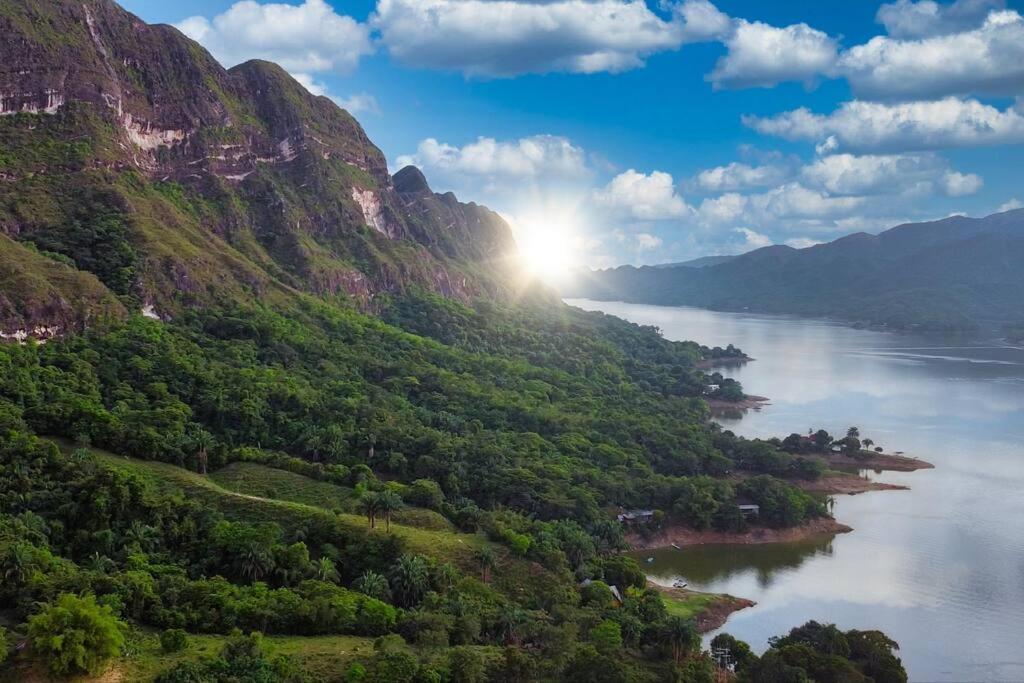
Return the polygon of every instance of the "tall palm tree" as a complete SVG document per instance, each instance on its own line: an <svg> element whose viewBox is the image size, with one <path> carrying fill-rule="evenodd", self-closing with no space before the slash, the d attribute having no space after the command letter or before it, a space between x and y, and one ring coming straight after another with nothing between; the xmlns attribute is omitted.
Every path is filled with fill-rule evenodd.
<svg viewBox="0 0 1024 683"><path fill-rule="evenodd" d="M484 546L475 551L475 559L481 571L481 580L485 583L489 583L491 578L491 572L494 568L496 564L496 560L493 552L489 546Z"/></svg>
<svg viewBox="0 0 1024 683"><path fill-rule="evenodd" d="M386 489L377 494L377 506L379 513L384 515L386 522L386 530L390 533L390 526L393 513L404 507L404 503L399 495L390 489Z"/></svg>
<svg viewBox="0 0 1024 683"><path fill-rule="evenodd" d="M5 585L18 585L27 581L31 573L31 564L30 545L22 543L18 543L9 547L0 564Z"/></svg>
<svg viewBox="0 0 1024 683"><path fill-rule="evenodd" d="M241 555L238 559L239 568L242 576L253 581L258 581L270 574L273 569L273 560L269 552L257 543L252 543Z"/></svg>
<svg viewBox="0 0 1024 683"><path fill-rule="evenodd" d="M193 446L196 450L197 462L197 470L199 474L203 475L207 474L208 464L208 451L214 444L213 436L208 432L204 430L199 430L192 437Z"/></svg>
<svg viewBox="0 0 1024 683"><path fill-rule="evenodd" d="M672 616L667 621L667 640L670 647L673 659L677 665L681 665L685 657L700 646L700 637L692 621L679 616Z"/></svg>
<svg viewBox="0 0 1024 683"><path fill-rule="evenodd" d="M359 509L367 516L368 522L371 529L375 528L376 517L380 510L379 502L380 502L379 496L376 492L370 491L365 491L360 498L358 502Z"/></svg>
<svg viewBox="0 0 1024 683"><path fill-rule="evenodd" d="M874 441L870 438L866 438L862 440L862 444L865 449L870 450L870 448L874 445Z"/></svg>

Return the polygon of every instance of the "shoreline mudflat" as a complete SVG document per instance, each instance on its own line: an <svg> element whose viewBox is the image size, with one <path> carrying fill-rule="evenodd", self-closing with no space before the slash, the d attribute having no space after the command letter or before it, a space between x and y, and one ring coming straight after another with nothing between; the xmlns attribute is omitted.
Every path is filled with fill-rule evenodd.
<svg viewBox="0 0 1024 683"><path fill-rule="evenodd" d="M714 530L696 530L682 525L668 525L645 536L634 532L626 535L626 539L633 549L640 550L668 547L674 544L681 547L711 544L744 544L785 543L803 540L825 535L832 535L850 532L854 529L831 518L820 518L796 527L777 529L759 527L740 533L725 532Z"/></svg>
<svg viewBox="0 0 1024 683"><path fill-rule="evenodd" d="M718 368L734 367L756 360L748 356L741 357L715 358L702 359L694 364L697 369L705 370Z"/></svg>
<svg viewBox="0 0 1024 683"><path fill-rule="evenodd" d="M832 454L824 454L820 456L831 466L838 467L887 471L910 472L925 469L933 469L934 465L929 462L905 455L878 453L872 453L868 458L859 459L843 454L838 455Z"/></svg>
<svg viewBox="0 0 1024 683"><path fill-rule="evenodd" d="M751 395L747 395L743 400L734 402L717 399L705 399L713 415L735 411L759 410L764 406L770 403L770 399L766 397Z"/></svg>
<svg viewBox="0 0 1024 683"><path fill-rule="evenodd" d="M726 594L707 593L681 588L673 588L664 586L648 580L648 587L658 591L667 599L673 601L687 602L694 599L703 600L710 598L706 605L693 616L697 631L702 634L715 630L724 625L731 614L756 605L755 601Z"/></svg>

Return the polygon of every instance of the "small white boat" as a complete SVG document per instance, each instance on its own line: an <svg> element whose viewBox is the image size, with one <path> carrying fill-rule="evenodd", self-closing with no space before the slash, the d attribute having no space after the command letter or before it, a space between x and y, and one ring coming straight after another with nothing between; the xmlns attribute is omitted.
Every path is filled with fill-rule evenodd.
<svg viewBox="0 0 1024 683"><path fill-rule="evenodd" d="M673 588L686 588L688 585L688 583L684 581L679 580L675 580L673 584Z"/></svg>
<svg viewBox="0 0 1024 683"><path fill-rule="evenodd" d="M648 557L646 560L647 563L651 563L653 562L655 558L652 556L653 557Z"/></svg>
<svg viewBox="0 0 1024 683"><path fill-rule="evenodd" d="M675 543L671 543L671 547L678 550L681 549L679 545Z"/></svg>

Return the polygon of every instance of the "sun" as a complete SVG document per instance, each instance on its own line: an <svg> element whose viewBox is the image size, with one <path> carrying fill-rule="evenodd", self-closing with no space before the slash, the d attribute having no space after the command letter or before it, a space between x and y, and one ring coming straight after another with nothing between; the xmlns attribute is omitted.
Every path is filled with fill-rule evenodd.
<svg viewBox="0 0 1024 683"><path fill-rule="evenodd" d="M550 285L557 285L565 282L577 266L578 238L576 227L568 217L555 213L547 216L527 216L514 221L515 237L522 265L527 274Z"/></svg>

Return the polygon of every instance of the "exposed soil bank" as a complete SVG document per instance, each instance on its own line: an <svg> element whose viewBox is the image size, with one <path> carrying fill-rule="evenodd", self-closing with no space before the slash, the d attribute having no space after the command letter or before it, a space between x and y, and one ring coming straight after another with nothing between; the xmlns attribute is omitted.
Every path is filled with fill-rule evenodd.
<svg viewBox="0 0 1024 683"><path fill-rule="evenodd" d="M874 481L852 474L842 473L831 473L816 481L791 481L792 484L807 492L831 495L855 495L871 491L894 490L910 490L907 486Z"/></svg>
<svg viewBox="0 0 1024 683"><path fill-rule="evenodd" d="M716 399L705 399L712 413L715 414L752 410L758 410L762 407L770 402L769 398L760 396L748 395L743 400L735 402Z"/></svg>
<svg viewBox="0 0 1024 683"><path fill-rule="evenodd" d="M710 358L701 360L695 363L695 367L702 370L706 370L716 368L733 367L741 365L756 359L747 356L724 358Z"/></svg>
<svg viewBox="0 0 1024 683"><path fill-rule="evenodd" d="M674 544L682 547L692 545L715 544L743 544L784 543L797 541L823 535L831 535L850 532L853 528L830 518L814 519L803 525L784 529L754 528L742 533L734 533L711 530L702 531L679 525L667 525L662 528L644 536L634 532L628 533L625 540L635 549L648 549L666 547Z"/></svg>
<svg viewBox="0 0 1024 683"><path fill-rule="evenodd" d="M838 467L887 471L913 472L917 470L934 468L933 464L919 459L903 455L875 453L872 452L870 456L860 459L843 454L824 454L823 459L832 467Z"/></svg>
<svg viewBox="0 0 1024 683"><path fill-rule="evenodd" d="M754 601L725 594L711 594L680 588L665 587L649 581L647 586L662 593L667 598L685 602L696 598L701 599L707 596L713 597L702 610L693 616L698 632L703 634L719 628L724 625L731 614L737 611L756 605Z"/></svg>

